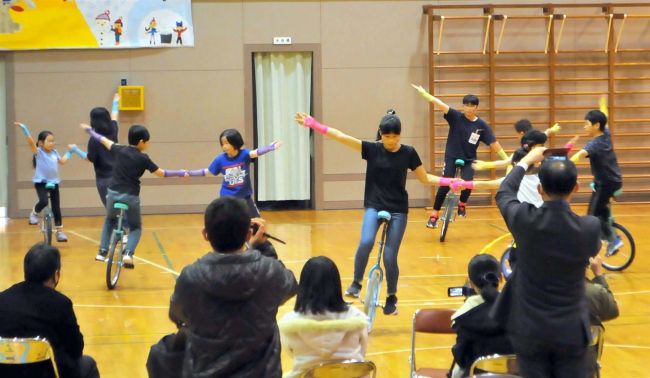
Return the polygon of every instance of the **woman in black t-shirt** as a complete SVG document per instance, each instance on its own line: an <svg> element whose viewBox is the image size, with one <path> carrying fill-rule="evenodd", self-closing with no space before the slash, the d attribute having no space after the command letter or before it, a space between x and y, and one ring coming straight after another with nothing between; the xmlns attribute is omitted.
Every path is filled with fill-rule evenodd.
<svg viewBox="0 0 650 378"><path fill-rule="evenodd" d="M427 173L416 151L412 146L400 144L401 122L393 110L389 110L388 114L383 117L380 122L377 142L362 141L338 130L319 123L312 117L304 113L297 113L295 118L298 123L310 128L355 150L361 152L361 156L367 163L364 198L365 213L362 224L361 239L355 257L354 281L346 291L346 295L359 297L363 276L379 227L377 216L378 211L387 211L391 213L391 220L383 256L387 279L388 295L383 313L387 315L397 314L397 299L396 295L399 272L397 261L397 255L407 223L408 203L408 194L406 190L406 179L408 170L412 170L421 183L432 185L449 185L450 179L438 177Z"/></svg>

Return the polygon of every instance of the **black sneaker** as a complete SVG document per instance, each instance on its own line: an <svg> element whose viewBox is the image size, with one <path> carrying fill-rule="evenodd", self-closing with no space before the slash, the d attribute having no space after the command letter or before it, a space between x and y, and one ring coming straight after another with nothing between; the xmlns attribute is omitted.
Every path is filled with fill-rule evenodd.
<svg viewBox="0 0 650 378"><path fill-rule="evenodd" d="M459 203L457 212L458 216L462 217L466 217L466 205L464 204L460 204Z"/></svg>
<svg viewBox="0 0 650 378"><path fill-rule="evenodd" d="M394 295L389 295L386 299L386 301L383 310L384 315L396 315L398 314L398 310L396 305L397 301L397 297Z"/></svg>
<svg viewBox="0 0 650 378"><path fill-rule="evenodd" d="M357 298L360 296L360 292L362 287L363 286L355 281L354 280L345 292L345 295Z"/></svg>
<svg viewBox="0 0 650 378"><path fill-rule="evenodd" d="M437 228L437 222L439 218L437 215L431 215L426 225L427 228L432 228L430 229Z"/></svg>

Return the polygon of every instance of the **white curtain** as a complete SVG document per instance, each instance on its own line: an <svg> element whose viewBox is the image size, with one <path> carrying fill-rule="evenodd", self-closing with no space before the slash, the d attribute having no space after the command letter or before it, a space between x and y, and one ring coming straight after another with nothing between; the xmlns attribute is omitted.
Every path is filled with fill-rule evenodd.
<svg viewBox="0 0 650 378"><path fill-rule="evenodd" d="M309 130L298 125L293 119L297 111L311 113L312 58L311 53L255 53L254 58L255 78L257 142L256 148L266 145L275 140L281 140L283 144L279 150L269 153L258 158L257 167L257 193L259 201L306 200L310 199L310 155L311 147Z"/></svg>

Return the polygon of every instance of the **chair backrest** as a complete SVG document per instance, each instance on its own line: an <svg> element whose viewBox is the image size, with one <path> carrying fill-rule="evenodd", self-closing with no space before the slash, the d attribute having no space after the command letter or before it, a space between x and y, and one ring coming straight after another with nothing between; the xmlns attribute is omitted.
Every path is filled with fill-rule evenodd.
<svg viewBox="0 0 650 378"><path fill-rule="evenodd" d="M33 338L0 338L0 364L15 365L41 362L50 360L51 362L55 377L59 377L58 369L56 363L53 350L47 339L39 337Z"/></svg>
<svg viewBox="0 0 650 378"><path fill-rule="evenodd" d="M478 357L470 366L469 373L470 377L476 373L508 374L513 375L517 375L519 372L516 355L512 354L499 355L498 353L493 355Z"/></svg>
<svg viewBox="0 0 650 378"><path fill-rule="evenodd" d="M311 368L303 373L302 378L374 378L376 375L376 366L372 361L364 360L333 360L320 363L319 365Z"/></svg>
<svg viewBox="0 0 650 378"><path fill-rule="evenodd" d="M455 310L449 309L419 309L414 313L412 328L412 336L410 360L411 370L411 377L413 377L416 371L415 352L415 347L416 333L428 333L451 334L455 333L451 325L451 316L454 314Z"/></svg>
<svg viewBox="0 0 650 378"><path fill-rule="evenodd" d="M593 352L590 352L589 356L596 356L595 370L594 372L596 377L600 377L600 362L603 351L604 341L604 327L601 325L592 325L591 328L592 338L592 342L589 348L592 348ZM591 360L589 363L592 364Z"/></svg>

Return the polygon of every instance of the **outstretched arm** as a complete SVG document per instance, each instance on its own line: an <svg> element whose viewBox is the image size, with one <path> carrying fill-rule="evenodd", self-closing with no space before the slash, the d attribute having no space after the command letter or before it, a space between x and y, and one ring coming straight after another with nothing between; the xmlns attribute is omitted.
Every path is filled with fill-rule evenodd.
<svg viewBox="0 0 650 378"><path fill-rule="evenodd" d="M37 148L36 144L33 139L33 138L30 133L28 126L22 123L18 122L14 122L15 125L21 128L23 134L26 138L29 145L33 153L37 153Z"/></svg>
<svg viewBox="0 0 650 378"><path fill-rule="evenodd" d="M585 157L588 156L588 152L586 150L582 149L581 150L574 154L570 159L572 162L577 163L580 159Z"/></svg>
<svg viewBox="0 0 650 378"><path fill-rule="evenodd" d="M361 140L348 135L338 130L320 123L306 113L297 112L295 118L296 122L306 127L311 128L320 133L345 145L357 151L361 151L362 145Z"/></svg>
<svg viewBox="0 0 650 378"><path fill-rule="evenodd" d="M480 160L475 160L472 164L472 168L479 171L482 170L490 169L495 168L503 168L508 166L511 162L511 157L506 158L508 159L493 161L489 162Z"/></svg>
<svg viewBox="0 0 650 378"><path fill-rule="evenodd" d="M93 130L90 125L83 123L79 126L94 139L98 141L105 147L109 150L111 149L114 143L114 142L107 138L101 135Z"/></svg>
<svg viewBox="0 0 650 378"><path fill-rule="evenodd" d="M557 123L554 124L554 125L544 131L544 133L548 138L550 135L550 134L559 132L561 130L561 126Z"/></svg>
<svg viewBox="0 0 650 378"><path fill-rule="evenodd" d="M506 153L498 141L496 141L492 143L491 142L490 146L493 151L503 160L509 159L508 155Z"/></svg>
<svg viewBox="0 0 650 378"><path fill-rule="evenodd" d="M69 153L77 154L81 159L86 160L88 161L87 157L87 153L79 148L76 144L70 144L68 145L69 149ZM66 155L68 154L67 152Z"/></svg>
<svg viewBox="0 0 650 378"><path fill-rule="evenodd" d="M265 154L276 150L280 148L283 142L279 141L273 141L272 143L266 146L260 147L254 150L250 151L249 155L251 159L252 159L256 158Z"/></svg>
<svg viewBox="0 0 650 378"><path fill-rule="evenodd" d="M448 186L455 180L451 178L441 177L427 173L427 172L423 165L419 165L414 171L415 174L419 181L424 184L433 185L444 186Z"/></svg>
<svg viewBox="0 0 650 378"><path fill-rule="evenodd" d="M429 102L433 103L434 104L442 109L444 114L448 113L450 106L445 103L436 97L432 95L425 89L421 86L413 84L410 85L417 90L419 94Z"/></svg>
<svg viewBox="0 0 650 378"><path fill-rule="evenodd" d="M120 98L118 93L115 93L113 99L112 103L111 118L113 121L117 121L119 116L119 102Z"/></svg>

